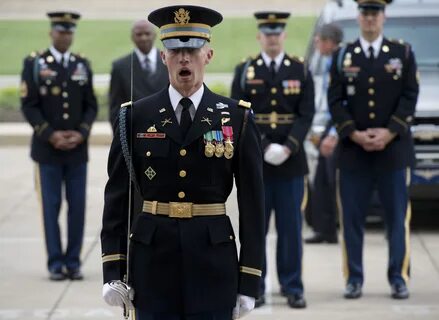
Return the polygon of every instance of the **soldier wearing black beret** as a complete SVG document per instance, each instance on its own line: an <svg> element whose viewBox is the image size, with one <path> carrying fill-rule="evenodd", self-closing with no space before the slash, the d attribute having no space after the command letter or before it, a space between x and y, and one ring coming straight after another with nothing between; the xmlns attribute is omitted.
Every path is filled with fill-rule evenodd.
<svg viewBox="0 0 439 320"><path fill-rule="evenodd" d="M362 293L363 277L362 253L364 232L364 222L372 192L376 187L385 212L384 220L389 244L389 261L387 273L392 298L405 299L409 297L408 285L410 266L410 219L411 213L408 189L410 182L410 171L414 163L414 151L410 127L413 119L419 90L416 64L411 45L398 41L393 41L383 37L383 28L385 20L384 7L392 0L358 0L359 15L358 20L361 33L359 39L342 47L335 53L331 69L331 81L328 93L328 104L339 136L338 165L338 201L343 242L343 252L346 283L345 297L351 299L360 297Z"/></svg>
<svg viewBox="0 0 439 320"><path fill-rule="evenodd" d="M259 291L264 247L262 165L260 139L248 102L234 100L214 94L203 83L205 66L212 60L213 52L209 45L212 27L221 22L222 16L216 11L204 7L182 5L162 8L151 12L148 19L160 28L160 37L165 48L161 53L162 60L168 69L170 84L157 93L141 100L122 106L109 156L108 167L109 178L105 191L105 203L101 236L104 278L103 297L111 305L124 305L130 309L132 297L137 319L237 319L252 310ZM232 190L234 180L236 184L238 201L240 253L236 253L235 234L226 211L225 203ZM142 212L129 212L130 194L129 173L132 165L132 182L144 199ZM126 238L129 233L129 248Z"/></svg>
<svg viewBox="0 0 439 320"><path fill-rule="evenodd" d="M51 280L62 280L68 277L74 280L82 279L80 256L83 238L86 190L86 175L88 155L88 137L97 112L97 104L92 85L92 73L89 62L83 56L69 52L73 39L77 21L80 17L79 13L59 11L47 13L51 23L50 36L52 40L52 47L39 53L33 52L24 59L21 87L21 97L22 113L34 129L31 146L31 157L36 163L36 184L43 211L46 246L48 254L48 267ZM62 200L62 189L64 185L68 209L68 241L65 252L63 249L58 222L59 212Z"/></svg>
<svg viewBox="0 0 439 320"><path fill-rule="evenodd" d="M255 12L259 31L257 37L262 49L260 54L253 58L247 59L236 67L232 87L232 98L250 100L255 114L255 119L261 134L264 157L265 220L265 230L267 233L272 210L276 215L277 242L277 267L282 295L286 296L289 306L293 308L304 308L306 304L302 279L302 213L307 201L307 185L306 176L308 169L303 143L311 124L314 113L314 86L312 78L303 59L284 53L284 46L286 34L284 29L289 16L289 12ZM264 278L267 268L264 268L260 291L265 292ZM258 307L266 302L263 294L257 302Z"/></svg>

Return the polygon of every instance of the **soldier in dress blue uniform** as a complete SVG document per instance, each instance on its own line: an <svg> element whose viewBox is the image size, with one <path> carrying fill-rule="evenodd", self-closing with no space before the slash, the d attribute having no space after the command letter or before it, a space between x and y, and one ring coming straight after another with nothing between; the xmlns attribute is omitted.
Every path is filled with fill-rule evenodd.
<svg viewBox="0 0 439 320"><path fill-rule="evenodd" d="M410 169L414 163L414 152L410 126L412 122L419 90L416 65L414 55L410 45L401 41L391 41L383 36L384 14L385 7L389 0L358 0L359 13L358 20L361 33L359 39L342 47L335 53L331 70L331 81L328 93L328 104L339 136L338 165L338 201L342 234L344 239L343 252L346 283L345 298L360 298L362 293L363 275L362 253L365 217L372 191L376 185L385 212L384 221L386 223L389 246L388 280L391 286L391 296L396 299L404 299L409 297L407 286L410 264L409 247L409 228L411 212L409 200L408 188L410 181Z"/></svg>
<svg viewBox="0 0 439 320"><path fill-rule="evenodd" d="M285 54L283 46L286 35L284 29L289 13L279 12L259 12L254 15L258 22L259 32L257 36L263 51L255 58L250 58L240 64L236 68L232 86L232 98L251 101L255 115L255 119L261 133L264 158L265 214L265 229L267 233L271 210L275 211L276 228L278 233L277 252L277 269L282 294L287 296L289 306L295 308L304 308L306 304L303 294L302 273L302 215L307 199L305 176L308 170L303 141L310 127L314 112L314 90L312 77L302 59ZM266 268L264 268L261 284L262 293L265 292L264 276ZM263 295L257 302L258 307L266 302Z"/></svg>
<svg viewBox="0 0 439 320"><path fill-rule="evenodd" d="M104 278L103 297L108 304L130 306L129 298L134 291L133 301L137 319L236 319L253 309L259 290L264 249L264 230L262 160L260 139L248 102L234 100L214 94L203 84L204 70L214 54L209 45L212 27L221 22L222 16L214 10L196 6L170 6L153 11L147 18L160 28L160 37L165 48L161 53L162 60L168 68L170 85L155 94L137 101L129 109L122 108L110 152L108 166L109 179L105 191L105 203L101 236ZM127 254L127 241L129 190L129 174L124 157L129 158L132 154L133 182L144 199L142 212L134 212L130 229L130 255ZM232 190L234 177L237 188L239 213L239 236L241 247L239 257L236 251L234 232L225 208L225 203ZM128 290L123 280L133 288Z"/></svg>
<svg viewBox="0 0 439 320"><path fill-rule="evenodd" d="M33 52L25 58L22 75L21 92L22 111L34 130L31 148L31 157L36 163L36 184L43 210L45 237L48 256L48 267L51 280L62 280L68 277L74 280L79 280L83 278L80 268L80 254L83 238L86 190L86 174L88 155L88 139L91 127L97 112L97 104L92 85L92 72L88 61L79 55L73 54L69 50L72 43L77 20L81 17L78 13L57 11L48 13L51 23L51 31L52 47L40 53ZM65 252L62 248L58 219L62 198L62 189L64 185L68 209L68 242Z"/></svg>

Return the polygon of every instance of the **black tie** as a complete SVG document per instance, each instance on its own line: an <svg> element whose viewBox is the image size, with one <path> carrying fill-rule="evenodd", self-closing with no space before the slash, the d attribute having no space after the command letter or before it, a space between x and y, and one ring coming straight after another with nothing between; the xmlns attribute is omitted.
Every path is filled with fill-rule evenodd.
<svg viewBox="0 0 439 320"><path fill-rule="evenodd" d="M144 71L148 74L150 74L152 70L151 69L151 64L149 59L147 55L144 60L144 68L143 66Z"/></svg>
<svg viewBox="0 0 439 320"><path fill-rule="evenodd" d="M192 123L192 120L190 114L189 109L192 104L192 101L188 98L182 98L179 103L183 108L181 114L180 122L180 126L182 133L183 137L185 137Z"/></svg>
<svg viewBox="0 0 439 320"><path fill-rule="evenodd" d="M65 63L63 62L65 62L64 58L64 54L62 54L61 58L60 63L63 68L65 68Z"/></svg>
<svg viewBox="0 0 439 320"><path fill-rule="evenodd" d="M274 60L273 59L270 63L270 72L272 79L274 79L276 74L276 72L275 65L276 65Z"/></svg>
<svg viewBox="0 0 439 320"><path fill-rule="evenodd" d="M369 60L372 64L373 62L375 57L374 56L374 50L372 46L369 46L368 50L369 54Z"/></svg>

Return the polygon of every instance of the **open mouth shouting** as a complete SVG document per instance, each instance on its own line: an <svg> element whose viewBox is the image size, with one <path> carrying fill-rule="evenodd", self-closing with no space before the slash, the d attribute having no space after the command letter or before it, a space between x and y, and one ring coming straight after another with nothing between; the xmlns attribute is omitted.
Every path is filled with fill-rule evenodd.
<svg viewBox="0 0 439 320"><path fill-rule="evenodd" d="M179 72L178 74L181 80L184 80L189 79L192 74L191 70L187 69L189 68L183 67Z"/></svg>

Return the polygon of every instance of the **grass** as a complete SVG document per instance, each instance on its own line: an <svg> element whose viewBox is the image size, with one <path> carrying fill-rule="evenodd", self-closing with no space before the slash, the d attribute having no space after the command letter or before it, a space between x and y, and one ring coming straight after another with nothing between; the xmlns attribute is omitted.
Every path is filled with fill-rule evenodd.
<svg viewBox="0 0 439 320"><path fill-rule="evenodd" d="M86 20L79 23L72 50L74 52L82 53L91 60L94 73L110 73L111 63L114 59L126 54L133 48L130 38L131 21L115 20ZM27 20L19 21L15 20L0 21L0 75L17 74L21 72L23 58L32 51L45 49L49 46L48 22L44 20L31 21ZM212 47L215 51L213 62L207 67L207 72L232 72L236 64L249 55L254 55L258 53L259 47L255 38L256 34L256 21L252 18L226 18L223 23L213 29ZM288 36L285 49L289 54L304 55L315 17L292 17L288 25L287 30ZM159 49L161 44L157 43Z"/></svg>

